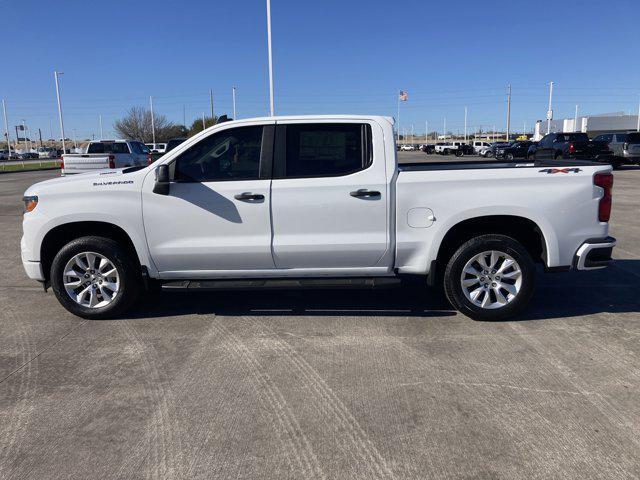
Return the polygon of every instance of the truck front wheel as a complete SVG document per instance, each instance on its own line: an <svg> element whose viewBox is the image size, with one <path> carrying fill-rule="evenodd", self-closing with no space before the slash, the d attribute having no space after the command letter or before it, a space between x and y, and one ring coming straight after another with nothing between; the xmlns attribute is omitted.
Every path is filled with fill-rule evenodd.
<svg viewBox="0 0 640 480"><path fill-rule="evenodd" d="M535 266L529 254L523 246L512 238L502 235L491 234L478 236L466 242L456 250L449 260L444 273L444 287L447 298L454 307L462 313L475 320L492 321L504 320L518 315L528 304L533 294L535 285Z"/></svg>
<svg viewBox="0 0 640 480"><path fill-rule="evenodd" d="M116 242L112 239L95 236L89 236L76 239L65 245L57 254L53 260L50 273L51 286L59 302L71 313L80 317L90 319L100 319L116 317L130 307L138 297L141 285L140 270L132 256Z"/></svg>

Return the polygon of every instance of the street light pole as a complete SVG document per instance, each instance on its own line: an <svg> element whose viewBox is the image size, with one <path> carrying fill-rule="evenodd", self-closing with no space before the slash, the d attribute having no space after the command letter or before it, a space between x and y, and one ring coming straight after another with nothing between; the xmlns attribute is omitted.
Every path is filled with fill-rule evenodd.
<svg viewBox="0 0 640 480"><path fill-rule="evenodd" d="M73 135L74 149L78 150L77 149L76 132L76 128L72 129Z"/></svg>
<svg viewBox="0 0 640 480"><path fill-rule="evenodd" d="M54 71L55 84L56 88L57 101L59 117L60 126L61 130L62 146L63 154L66 153L65 138L63 118L60 93L59 86L59 75L63 74L63 72Z"/></svg>
<svg viewBox="0 0 640 480"><path fill-rule="evenodd" d="M206 113L202 112L202 122L203 130L207 129L206 128L205 118L205 114Z"/></svg>
<svg viewBox="0 0 640 480"><path fill-rule="evenodd" d="M507 123L506 140L508 143L510 136L510 124L511 102L511 95L512 89L511 85L508 85L507 114Z"/></svg>
<svg viewBox="0 0 640 480"><path fill-rule="evenodd" d="M150 103L151 118L152 136L152 143L154 144L156 143L155 130L155 123L153 105L153 101L152 96L149 97Z"/></svg>
<svg viewBox="0 0 640 480"><path fill-rule="evenodd" d="M553 87L554 83L552 80L550 83L549 98L549 102L547 114L547 134L549 134L551 129L551 121L553 117L552 106Z"/></svg>
<svg viewBox="0 0 640 480"><path fill-rule="evenodd" d="M4 99L2 101L5 130L6 141L7 141L8 153L9 159L11 156L11 150L9 132L8 128L8 124L6 108L6 103Z"/></svg>
<svg viewBox="0 0 640 480"><path fill-rule="evenodd" d="M468 110L467 106L465 106L464 111L464 140L466 143L467 139L467 118Z"/></svg>
<svg viewBox="0 0 640 480"><path fill-rule="evenodd" d="M211 116L212 122L216 123L215 122L213 98L213 94L211 89L209 90L210 98L210 104Z"/></svg>
<svg viewBox="0 0 640 480"><path fill-rule="evenodd" d="M640 132L640 95L639 97L638 111L637 122L637 131ZM6 123L6 120L5 121Z"/></svg>
<svg viewBox="0 0 640 480"><path fill-rule="evenodd" d="M236 120L236 88L234 85L232 88L232 94L233 112L233 119Z"/></svg>
<svg viewBox="0 0 640 480"><path fill-rule="evenodd" d="M27 143L26 128L25 121L26 120L22 119L22 123L23 139L24 147L26 151L27 148Z"/></svg>
<svg viewBox="0 0 640 480"><path fill-rule="evenodd" d="M100 135L100 140L103 140L103 127L102 116L100 113L99 117Z"/></svg>
<svg viewBox="0 0 640 480"><path fill-rule="evenodd" d="M271 20L271 0L266 0L267 14L267 22L268 44L268 54L269 76L270 98L270 116L275 116L274 103L274 90L273 73L272 50Z"/></svg>
<svg viewBox="0 0 640 480"><path fill-rule="evenodd" d="M577 126L578 110L579 106L577 105L575 106L574 123L574 132L576 132L578 131Z"/></svg>

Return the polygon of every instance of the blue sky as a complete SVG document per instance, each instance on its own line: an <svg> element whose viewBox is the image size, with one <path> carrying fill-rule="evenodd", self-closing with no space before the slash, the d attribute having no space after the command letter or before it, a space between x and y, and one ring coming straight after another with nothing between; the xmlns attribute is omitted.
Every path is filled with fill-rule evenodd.
<svg viewBox="0 0 640 480"><path fill-rule="evenodd" d="M512 128L520 130L545 116L549 81L555 81L554 102L555 118L572 117L577 103L582 114L637 110L640 87L640 63L638 59L640 5L637 0L595 1L457 1L453 2L357 0L272 0L276 114L353 113L395 115L397 90L409 91L409 101L402 104L401 125L423 133L427 119L430 129L442 130L444 116L449 131L463 130L464 106L469 108L469 127L505 127L507 83L513 85ZM59 135L52 70L64 71L61 81L67 137L75 128L79 138L99 133L98 114L103 114L105 134L111 135L113 121L134 105L148 105L148 97L153 94L155 110L182 124L184 106L188 123L209 109L209 88L213 89L216 113L231 113L231 86L238 86L238 117L264 116L268 109L265 2L261 0L218 0L181 2L121 1L100 2L27 0L22 2L3 2L3 28L6 47L1 57L0 96L7 101L10 126L24 119L33 131L40 127L48 139L51 120L54 136Z"/></svg>

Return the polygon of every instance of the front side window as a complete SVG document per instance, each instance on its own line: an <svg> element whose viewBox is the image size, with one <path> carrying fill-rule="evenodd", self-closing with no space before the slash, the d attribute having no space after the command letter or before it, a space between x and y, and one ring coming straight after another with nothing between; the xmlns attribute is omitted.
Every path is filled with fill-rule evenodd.
<svg viewBox="0 0 640 480"><path fill-rule="evenodd" d="M179 156L176 161L174 177L176 181L194 181L198 182L215 181L247 180L259 178L259 172L263 126L251 126L228 129L209 136L195 144Z"/></svg>
<svg viewBox="0 0 640 480"><path fill-rule="evenodd" d="M286 144L285 177L316 177L345 175L356 172L368 167L371 161L371 138L370 127L365 124L307 124L303 125L286 125Z"/></svg>

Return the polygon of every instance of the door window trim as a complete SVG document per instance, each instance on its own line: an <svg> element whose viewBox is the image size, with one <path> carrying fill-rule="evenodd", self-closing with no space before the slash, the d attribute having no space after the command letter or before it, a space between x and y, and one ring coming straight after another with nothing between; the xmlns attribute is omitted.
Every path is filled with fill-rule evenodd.
<svg viewBox="0 0 640 480"><path fill-rule="evenodd" d="M235 125L228 128L218 130L213 132L187 148L177 156L167 163L170 170L170 181L174 183L210 183L236 181L246 181L271 180L274 150L275 124L271 123L269 124L241 125ZM262 132L261 145L258 172L258 178L220 179L201 180L179 179L175 179L175 170L178 160L192 148L199 143L208 139L213 135L240 128L246 128L250 127L262 127Z"/></svg>
<svg viewBox="0 0 640 480"><path fill-rule="evenodd" d="M337 122L324 122L277 124L275 130L275 140L272 159L273 164L272 169L272 180L343 177L368 170L373 166L373 137L371 124L366 122ZM311 175L287 175L286 172L286 133L288 127L310 126L312 125L316 126L355 125L361 126L361 147L363 159L367 159L360 168L347 172L335 174Z"/></svg>

